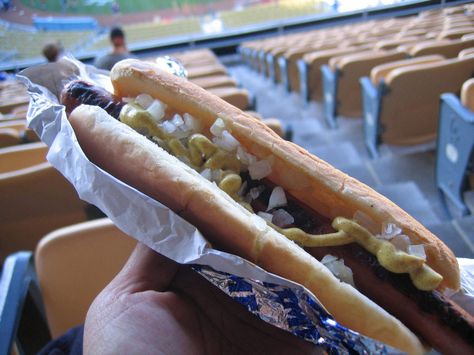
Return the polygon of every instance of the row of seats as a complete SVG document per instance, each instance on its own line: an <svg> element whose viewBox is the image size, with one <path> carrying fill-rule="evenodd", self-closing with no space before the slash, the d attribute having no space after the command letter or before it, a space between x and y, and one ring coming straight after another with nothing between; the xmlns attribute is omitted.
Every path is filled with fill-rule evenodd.
<svg viewBox="0 0 474 355"><path fill-rule="evenodd" d="M353 117L364 116L366 123L375 127L376 139L369 147L372 154L376 156L376 144L381 139L388 144L411 145L435 139L439 93L446 91L459 91L462 83L474 74L473 60L471 56L474 39L473 17L466 6L462 6L463 13L430 12L429 16L422 14L414 18L373 21L326 30L320 30L283 37L284 41L279 37L243 45L241 51L243 56L252 66L293 91L298 92L306 99L323 101L326 120L331 127L336 127L336 116ZM364 79L362 89L359 80L365 76L372 76L372 81ZM402 99L411 100L411 104L404 104ZM387 104L391 99L394 103L392 108ZM373 100L385 101L378 105ZM425 40L428 36L438 38ZM374 84L376 88L369 87L369 83ZM400 93L396 95L394 85ZM411 86L412 79L416 83ZM377 33L376 40L372 37Z"/></svg>

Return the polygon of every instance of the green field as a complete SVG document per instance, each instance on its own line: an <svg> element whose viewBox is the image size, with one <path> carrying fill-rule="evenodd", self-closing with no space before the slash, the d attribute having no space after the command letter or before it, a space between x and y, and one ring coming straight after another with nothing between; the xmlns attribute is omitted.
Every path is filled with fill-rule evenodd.
<svg viewBox="0 0 474 355"><path fill-rule="evenodd" d="M22 0L23 4L28 7L60 14L74 14L101 15L112 14L112 0L65 0L64 10L62 9L60 0ZM219 1L207 0L127 0L117 0L120 7L120 12L124 14L131 13L186 7L199 4L211 4Z"/></svg>

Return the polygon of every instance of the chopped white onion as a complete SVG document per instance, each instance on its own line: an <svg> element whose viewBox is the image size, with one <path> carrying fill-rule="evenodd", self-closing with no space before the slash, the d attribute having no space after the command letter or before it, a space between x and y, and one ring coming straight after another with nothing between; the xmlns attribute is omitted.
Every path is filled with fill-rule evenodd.
<svg viewBox="0 0 474 355"><path fill-rule="evenodd" d="M150 114L154 120L158 122L162 120L164 118L165 112L165 105L160 101L155 99L146 109Z"/></svg>
<svg viewBox="0 0 474 355"><path fill-rule="evenodd" d="M143 94L138 95L134 101L144 109L148 109L148 107L152 104L154 100L150 95L146 94L143 93Z"/></svg>
<svg viewBox="0 0 474 355"><path fill-rule="evenodd" d="M224 122L221 118L217 118L213 124L210 128L210 132L215 136L221 136L222 132L225 130L225 126Z"/></svg>
<svg viewBox="0 0 474 355"><path fill-rule="evenodd" d="M355 287L352 270L344 264L344 260L331 255L326 255L321 261L340 281L345 282Z"/></svg>
<svg viewBox="0 0 474 355"><path fill-rule="evenodd" d="M240 145L240 143L226 130L225 130L220 134L222 135L213 139L214 143L219 147L229 152L232 152L237 149Z"/></svg>
<svg viewBox="0 0 474 355"><path fill-rule="evenodd" d="M450 288L445 288L442 292L443 295L448 298L452 298L452 296L456 294L458 291L455 290Z"/></svg>
<svg viewBox="0 0 474 355"><path fill-rule="evenodd" d="M123 97L122 100L124 103L130 103L135 101L136 99L132 97Z"/></svg>
<svg viewBox="0 0 474 355"><path fill-rule="evenodd" d="M167 120L165 120L164 122L163 120L162 127L163 129L166 133L171 134L176 131L176 127L171 121Z"/></svg>
<svg viewBox="0 0 474 355"><path fill-rule="evenodd" d="M242 162L245 165L249 165L256 162L257 160L255 156L251 154L246 152L241 146L238 146L237 149L236 155L238 160Z"/></svg>
<svg viewBox="0 0 474 355"><path fill-rule="evenodd" d="M285 193L282 187L278 186L273 189L269 199L267 210L268 211L274 208L279 207L285 206L287 203L287 201Z"/></svg>
<svg viewBox="0 0 474 355"><path fill-rule="evenodd" d="M205 169L200 173L205 179L210 180L212 179L212 173L211 169L207 168Z"/></svg>
<svg viewBox="0 0 474 355"><path fill-rule="evenodd" d="M330 254L325 255L321 260L321 264L322 263L325 265L331 262L338 260L338 258L337 257Z"/></svg>
<svg viewBox="0 0 474 355"><path fill-rule="evenodd" d="M256 214L252 214L251 217L253 223L259 231L263 231L267 228L267 224L266 221L257 215Z"/></svg>
<svg viewBox="0 0 474 355"><path fill-rule="evenodd" d="M394 237L402 233L402 230L396 224L392 223L388 223L384 222L382 226L382 234L378 236L382 239L389 240L390 240Z"/></svg>
<svg viewBox="0 0 474 355"><path fill-rule="evenodd" d="M375 222L372 218L365 213L359 210L357 211L356 211L353 217L354 221L361 225L363 227L370 231L370 232L374 234L379 233L379 224Z"/></svg>
<svg viewBox="0 0 474 355"><path fill-rule="evenodd" d="M290 225L294 223L294 217L289 213L283 209L279 209L273 212L273 216L272 223L279 227L284 227Z"/></svg>
<svg viewBox="0 0 474 355"><path fill-rule="evenodd" d="M263 185L261 185L250 189L249 194L252 200L254 200L258 198L262 191L263 192L265 190L265 186Z"/></svg>
<svg viewBox="0 0 474 355"><path fill-rule="evenodd" d="M267 222L272 222L273 216L272 214L260 211L260 212L257 213L258 215L259 216L265 220Z"/></svg>
<svg viewBox="0 0 474 355"><path fill-rule="evenodd" d="M222 174L222 170L220 169L213 169L215 170L211 170L212 174L212 180L215 181L219 182L221 179Z"/></svg>
<svg viewBox="0 0 474 355"><path fill-rule="evenodd" d="M390 242L391 243L396 247L396 249L406 252L408 251L408 247L410 246L410 240L407 235L399 234L391 239Z"/></svg>
<svg viewBox="0 0 474 355"><path fill-rule="evenodd" d="M238 195L242 197L245 193L247 188L247 181L244 181L241 185L241 186L238 192L237 193Z"/></svg>
<svg viewBox="0 0 474 355"><path fill-rule="evenodd" d="M252 180L259 180L267 176L271 173L271 164L268 160L264 159L265 160L258 161L251 163L248 167L249 173Z"/></svg>
<svg viewBox="0 0 474 355"><path fill-rule="evenodd" d="M187 113L186 112L183 116L183 118L185 125L187 128L189 130L193 132L197 132L200 130L200 126L198 121L191 115Z"/></svg>
<svg viewBox="0 0 474 355"><path fill-rule="evenodd" d="M178 114L175 114L171 120L171 121L176 127L180 127L180 126L184 125L184 121L182 117Z"/></svg>
<svg viewBox="0 0 474 355"><path fill-rule="evenodd" d="M421 244L417 244L419 245L409 245L408 248L408 254L416 256L426 260L426 253L423 245Z"/></svg>

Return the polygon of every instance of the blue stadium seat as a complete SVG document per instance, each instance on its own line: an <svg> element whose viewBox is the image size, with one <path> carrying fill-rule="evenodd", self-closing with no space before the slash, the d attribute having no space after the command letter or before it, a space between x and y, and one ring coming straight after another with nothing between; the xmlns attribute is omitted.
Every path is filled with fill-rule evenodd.
<svg viewBox="0 0 474 355"><path fill-rule="evenodd" d="M468 188L467 175L472 172L474 161L474 112L473 107L466 106L468 100L463 100L451 93L441 94L441 101L438 134L436 168L436 184L443 198L447 199L456 210L455 212L465 215L469 212L463 199L463 194ZM470 79L463 86L463 92L470 90L471 97L474 97L474 79Z"/></svg>

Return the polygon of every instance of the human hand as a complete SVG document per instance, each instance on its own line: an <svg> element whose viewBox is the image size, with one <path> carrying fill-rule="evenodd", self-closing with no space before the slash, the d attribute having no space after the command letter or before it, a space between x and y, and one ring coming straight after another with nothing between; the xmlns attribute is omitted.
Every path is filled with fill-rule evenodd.
<svg viewBox="0 0 474 355"><path fill-rule="evenodd" d="M272 326L259 319L188 267L174 262L139 243L122 270L96 298L88 311L84 328L84 354L235 354L239 353L252 354L320 354L321 350L287 332Z"/></svg>

